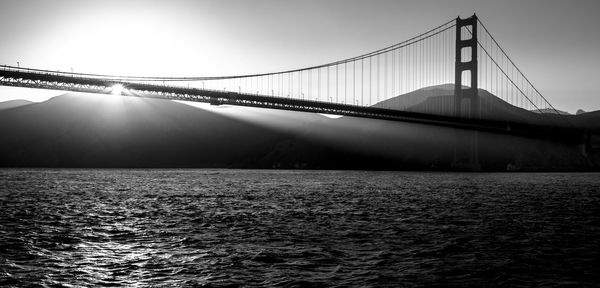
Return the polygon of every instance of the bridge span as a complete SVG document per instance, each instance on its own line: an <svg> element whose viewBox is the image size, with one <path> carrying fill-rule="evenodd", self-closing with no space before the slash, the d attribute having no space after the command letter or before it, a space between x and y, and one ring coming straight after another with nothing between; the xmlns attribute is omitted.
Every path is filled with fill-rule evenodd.
<svg viewBox="0 0 600 288"><path fill-rule="evenodd" d="M6 86L60 90L78 92L106 94L113 94L116 87L120 90L119 95L123 96L140 97L210 103L212 105L231 105L263 108L338 115L418 123L497 133L520 135L530 137L548 138L568 140L582 132L567 126L553 126L532 124L513 121L485 119L476 119L389 109L383 108L300 99L289 98L206 89L118 81L101 79L89 77L76 77L42 72L22 71L18 69L7 68L0 71L0 84Z"/></svg>

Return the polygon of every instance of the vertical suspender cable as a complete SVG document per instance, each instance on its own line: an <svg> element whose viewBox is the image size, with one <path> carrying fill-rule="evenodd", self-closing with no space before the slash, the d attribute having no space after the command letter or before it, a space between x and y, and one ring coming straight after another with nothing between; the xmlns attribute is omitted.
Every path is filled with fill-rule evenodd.
<svg viewBox="0 0 600 288"><path fill-rule="evenodd" d="M319 101L321 101L321 96L320 98L321 92L321 68L317 68L318 74L318 83L317 87L318 89L317 94L318 94L317 96Z"/></svg>
<svg viewBox="0 0 600 288"><path fill-rule="evenodd" d="M384 55L384 94L383 96L386 101L388 98L387 94L388 90L388 86L387 82L388 78L388 62L387 51Z"/></svg>
<svg viewBox="0 0 600 288"><path fill-rule="evenodd" d="M339 70L339 65L336 65L336 103L339 103L338 96L339 85L338 81L339 77L338 78Z"/></svg>
<svg viewBox="0 0 600 288"><path fill-rule="evenodd" d="M380 67L380 57L378 53L377 58L377 79L376 83L377 89L377 102L380 102Z"/></svg>
<svg viewBox="0 0 600 288"><path fill-rule="evenodd" d="M372 57L373 56L369 57L369 94L369 105L372 105L372 96L371 98L372 90Z"/></svg>

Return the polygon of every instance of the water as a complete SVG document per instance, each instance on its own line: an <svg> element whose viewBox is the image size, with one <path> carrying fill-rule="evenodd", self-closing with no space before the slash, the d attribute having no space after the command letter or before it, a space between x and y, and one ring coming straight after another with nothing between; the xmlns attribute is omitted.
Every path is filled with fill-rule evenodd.
<svg viewBox="0 0 600 288"><path fill-rule="evenodd" d="M306 171L207 170L0 170L0 286L64 286L189 287L281 286L291 287L352 286L594 286L600 283L600 190L600 174L463 174L441 173Z"/></svg>

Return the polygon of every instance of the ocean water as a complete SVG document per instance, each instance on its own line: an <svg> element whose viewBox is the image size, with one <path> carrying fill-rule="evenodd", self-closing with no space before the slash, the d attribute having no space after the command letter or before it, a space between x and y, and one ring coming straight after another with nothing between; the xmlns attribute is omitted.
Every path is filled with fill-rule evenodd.
<svg viewBox="0 0 600 288"><path fill-rule="evenodd" d="M499 286L522 287L599 286L600 279L600 174L536 173L477 174L443 173L331 171L225 170L52 170L0 169L0 287L99 287L223 287L272 286L295 287Z"/></svg>

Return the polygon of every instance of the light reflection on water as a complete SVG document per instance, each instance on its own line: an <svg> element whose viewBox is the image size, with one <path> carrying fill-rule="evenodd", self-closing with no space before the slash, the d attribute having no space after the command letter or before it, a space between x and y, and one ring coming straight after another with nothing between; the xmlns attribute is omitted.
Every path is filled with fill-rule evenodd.
<svg viewBox="0 0 600 288"><path fill-rule="evenodd" d="M570 284L591 285L598 283L600 272L596 266L600 252L600 174L474 174L385 172L213 170L31 170L0 170L0 286L54 285L143 287L158 286L365 286L496 285L525 286Z"/></svg>

